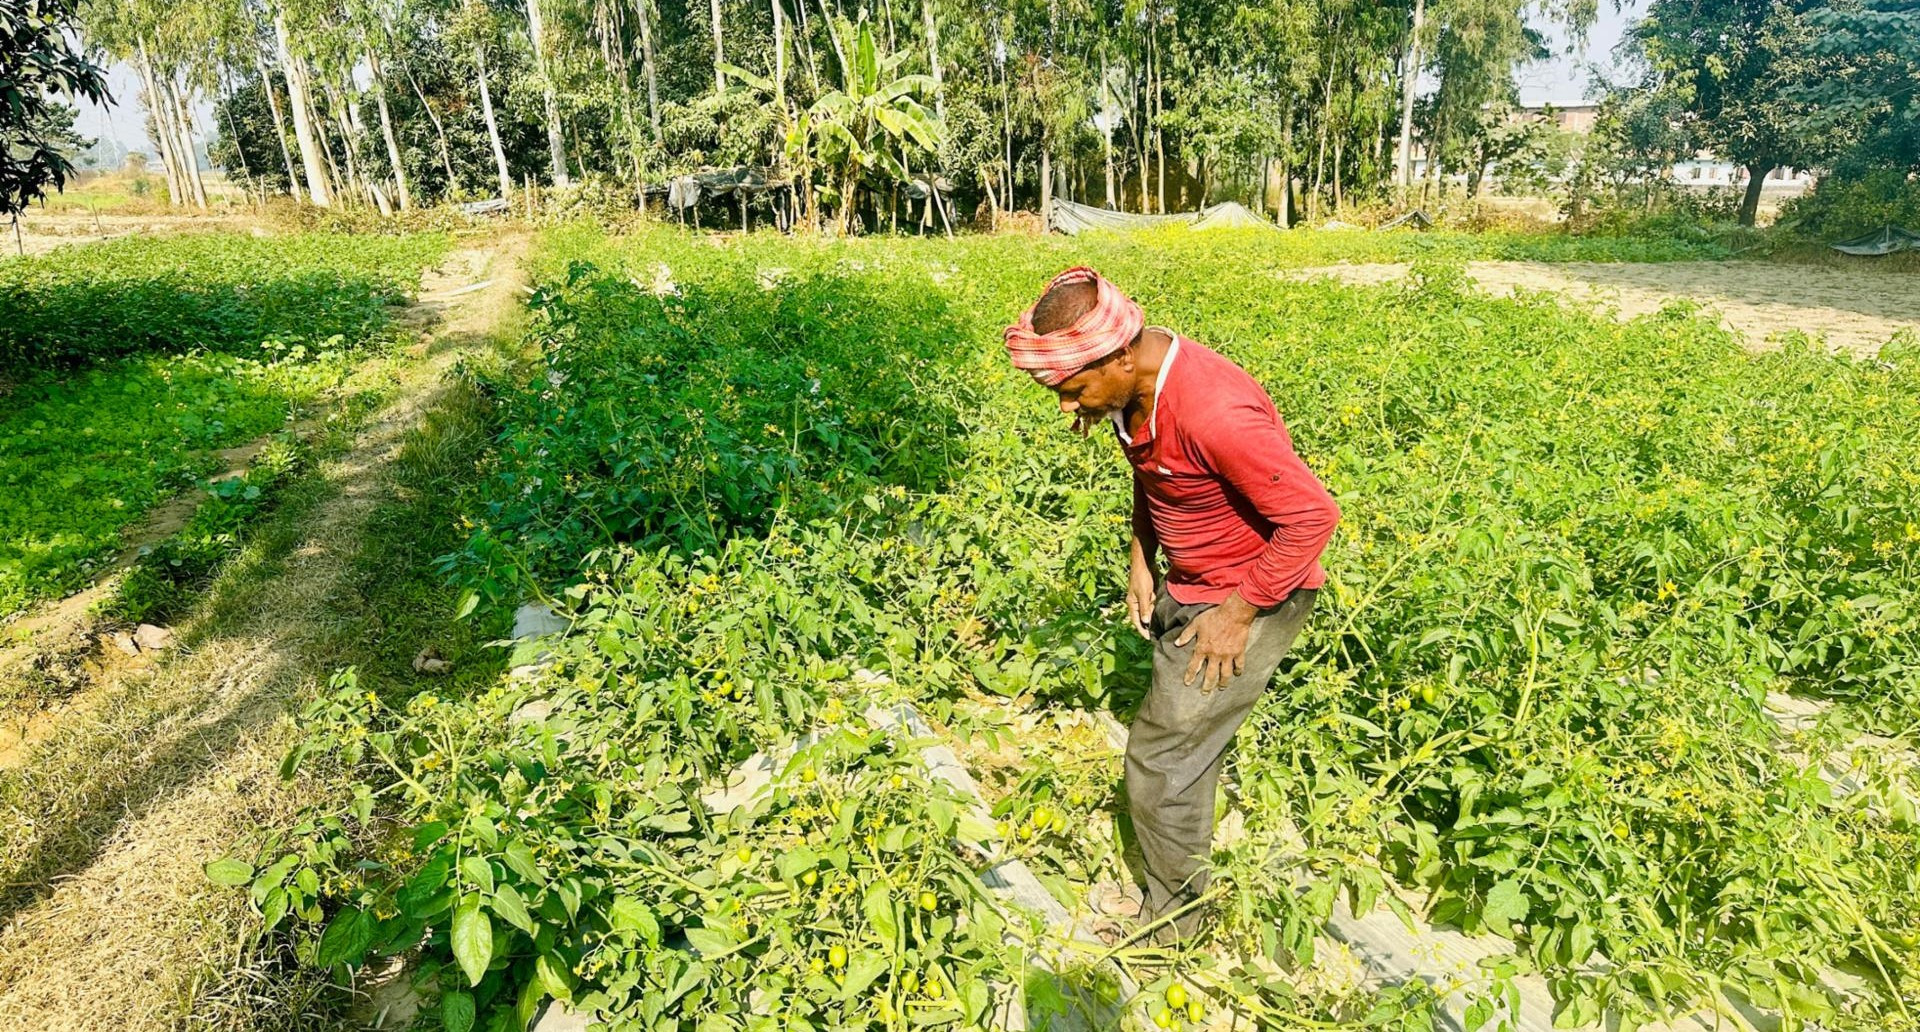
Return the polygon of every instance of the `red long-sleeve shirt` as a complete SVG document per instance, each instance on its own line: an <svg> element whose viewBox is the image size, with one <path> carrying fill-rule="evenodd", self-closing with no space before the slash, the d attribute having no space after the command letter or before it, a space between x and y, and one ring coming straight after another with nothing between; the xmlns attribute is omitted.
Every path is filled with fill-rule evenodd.
<svg viewBox="0 0 1920 1032"><path fill-rule="evenodd" d="M1191 340L1171 334L1173 341L1163 362L1152 412L1141 433L1129 440L1118 415L1114 426L1134 473L1135 519L1147 518L1170 565L1166 588L1182 604L1222 602L1237 588L1245 601L1261 609L1279 604L1297 587L1322 587L1326 574L1318 561L1338 522L1339 510L1329 493L1299 458L1271 398L1251 376L1231 361Z"/></svg>

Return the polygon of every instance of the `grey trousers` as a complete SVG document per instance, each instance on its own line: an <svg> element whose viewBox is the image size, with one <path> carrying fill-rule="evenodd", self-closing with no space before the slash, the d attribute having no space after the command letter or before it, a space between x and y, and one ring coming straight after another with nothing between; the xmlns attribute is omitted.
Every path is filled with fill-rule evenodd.
<svg viewBox="0 0 1920 1032"><path fill-rule="evenodd" d="M1242 673L1208 693L1183 681L1196 643L1178 647L1173 642L1195 618L1212 604L1182 605L1162 589L1157 598L1149 628L1155 641L1152 685L1131 726L1125 760L1125 780L1133 826L1144 858L1146 879L1141 920L1146 924L1184 906L1205 892L1212 844L1216 788L1225 757L1237 731L1306 622L1317 594L1314 589L1298 588L1276 607L1260 612L1251 625ZM1202 916L1197 907L1171 922L1177 936L1186 937L1198 929Z"/></svg>

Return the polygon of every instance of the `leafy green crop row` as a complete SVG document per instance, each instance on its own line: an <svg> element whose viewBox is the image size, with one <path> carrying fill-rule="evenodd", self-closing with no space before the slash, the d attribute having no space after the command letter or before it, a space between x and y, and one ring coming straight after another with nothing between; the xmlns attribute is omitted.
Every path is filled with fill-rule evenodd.
<svg viewBox="0 0 1920 1032"><path fill-rule="evenodd" d="M401 237L306 234L274 238L214 233L171 236L137 236L0 263L0 376L18 379L43 369L103 360L145 351L180 352L205 349L263 358L262 347L322 346L334 337L358 343L387 322L387 306L403 301L417 284L420 271L445 251L445 237L429 234Z"/></svg>
<svg viewBox="0 0 1920 1032"><path fill-rule="evenodd" d="M0 618L32 600L76 588L121 545L121 532L162 501L215 469L216 453L285 427L296 412L342 381L363 348L390 339L390 308L446 246L443 237L365 239L314 235L267 239L212 235L127 239L61 250L49 256L0 263L0 390L6 391L0 419ZM74 371L57 368L65 359L120 357Z"/></svg>
<svg viewBox="0 0 1920 1032"><path fill-rule="evenodd" d="M213 453L284 427L293 411L339 381L350 361L342 352L327 352L309 359L264 363L222 354L138 357L59 380L48 377L17 389L7 400L18 406L0 418L0 614L12 612L33 599L74 589L121 546L121 531L154 506L216 469Z"/></svg>
<svg viewBox="0 0 1920 1032"><path fill-rule="evenodd" d="M1385 869L1430 895L1443 920L1513 934L1522 950L1507 968L1545 970L1574 1025L1609 1010L1628 1023L1727 993L1827 1027L1888 1028L1920 989L1920 837L1911 803L1879 784L1841 801L1810 770L1826 743L1784 741L1759 704L1769 688L1841 698L1862 723L1899 735L1920 717L1916 669L1920 380L1911 354L1858 363L1795 346L1762 357L1680 308L1621 325L1537 299L1479 297L1445 264L1423 263L1420 286L1364 289L1280 281L1296 246L1274 236L1157 234L1137 239L701 243L664 230L621 241L571 229L546 240L535 370L501 400L507 424L464 550L446 564L474 593L504 600L562 584L577 621L547 673L469 698L397 700L397 687L350 682L314 707L308 753L346 762L361 802L274 838L255 865L221 864L322 965L420 946L450 1028L513 1028L547 994L605 1009L638 1028L759 1028L768 993L808 1026L895 1027L919 1019L974 1025L1024 979L1032 935L1003 935L949 845L941 806L902 808L893 778L923 800L912 766L848 715L871 690L848 681L855 664L881 670L927 707L973 693L1030 705L1130 705L1144 688L1140 645L1118 630L1128 491L1111 443L1071 438L1048 396L1004 364L995 332L1062 265L1095 263L1166 323L1241 360L1273 391L1301 449L1346 512L1321 609L1235 757L1249 844L1229 854L1220 949L1299 961L1339 890L1370 901ZM772 802L730 822L708 817L695 796L751 750L818 728L828 742L791 763ZM1268 978L1217 984L1206 1001L1272 1022L1316 1012ZM1306 834L1313 891L1295 894L1265 866L1285 824ZM1831 966L1866 980L1844 1009L1816 977ZM909 930L898 914L924 889L942 920ZM1111 796L1082 791L1062 823L1083 826ZM927 996L934 983L985 982L991 999ZM815 896L846 878L862 903Z"/></svg>

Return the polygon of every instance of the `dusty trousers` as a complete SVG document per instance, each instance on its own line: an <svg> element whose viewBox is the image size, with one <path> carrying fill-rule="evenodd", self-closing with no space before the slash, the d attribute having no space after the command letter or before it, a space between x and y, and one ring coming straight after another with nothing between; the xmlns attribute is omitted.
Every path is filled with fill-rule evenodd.
<svg viewBox="0 0 1920 1032"><path fill-rule="evenodd" d="M1183 681L1197 643L1173 644L1191 622L1212 604L1180 604L1161 588L1149 626L1155 643L1152 685L1131 725L1125 760L1125 780L1132 822L1147 867L1140 922L1150 923L1186 905L1206 891L1213 833L1216 788L1223 763L1236 733L1308 619L1316 597L1315 589L1298 588L1277 606L1259 612L1250 626L1242 673L1208 693ZM1201 924L1201 907L1176 917L1172 926L1180 937L1190 936Z"/></svg>

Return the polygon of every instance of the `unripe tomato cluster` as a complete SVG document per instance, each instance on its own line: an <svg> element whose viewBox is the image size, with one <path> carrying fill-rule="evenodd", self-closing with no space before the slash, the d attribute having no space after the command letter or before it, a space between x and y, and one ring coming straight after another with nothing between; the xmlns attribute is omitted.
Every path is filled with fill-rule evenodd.
<svg viewBox="0 0 1920 1032"><path fill-rule="evenodd" d="M1162 996L1162 1005L1153 1010L1152 1019L1156 1027L1164 1029L1176 1028L1185 1023L1198 1023L1205 1017L1205 1007L1201 1001L1192 997L1182 984L1175 982L1167 987Z"/></svg>

